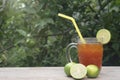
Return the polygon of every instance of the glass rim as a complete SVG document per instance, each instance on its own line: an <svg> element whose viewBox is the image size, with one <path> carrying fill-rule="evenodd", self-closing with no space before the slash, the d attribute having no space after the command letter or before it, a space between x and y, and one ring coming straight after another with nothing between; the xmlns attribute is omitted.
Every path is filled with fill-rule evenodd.
<svg viewBox="0 0 120 80"><path fill-rule="evenodd" d="M88 43L100 43L97 39L96 37L84 37L84 38L87 44ZM80 39L78 39L77 43L82 43Z"/></svg>

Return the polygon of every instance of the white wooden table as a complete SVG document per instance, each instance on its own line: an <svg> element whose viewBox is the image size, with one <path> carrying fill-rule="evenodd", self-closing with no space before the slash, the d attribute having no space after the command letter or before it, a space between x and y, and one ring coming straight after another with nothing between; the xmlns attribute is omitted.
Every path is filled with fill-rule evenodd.
<svg viewBox="0 0 120 80"><path fill-rule="evenodd" d="M69 77L66 76L64 72L63 67L6 67L2 68L1 66L0 71L0 80L74 80L73 78ZM110 66L112 67L102 67L101 73L100 73L99 77L94 79L88 78L87 77L82 80L120 80L120 67L114 67Z"/></svg>

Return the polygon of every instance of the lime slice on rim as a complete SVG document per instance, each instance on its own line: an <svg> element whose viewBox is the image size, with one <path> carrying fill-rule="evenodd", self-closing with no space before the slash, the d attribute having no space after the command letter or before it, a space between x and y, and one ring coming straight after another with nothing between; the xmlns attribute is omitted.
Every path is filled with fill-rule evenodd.
<svg viewBox="0 0 120 80"><path fill-rule="evenodd" d="M81 79L85 77L87 73L87 68L82 64L73 64L75 65L71 66L70 72L71 76L75 79Z"/></svg>
<svg viewBox="0 0 120 80"><path fill-rule="evenodd" d="M110 40L111 38L111 34L109 30L105 29L100 29L97 33L96 37L99 42L103 44L107 44Z"/></svg>

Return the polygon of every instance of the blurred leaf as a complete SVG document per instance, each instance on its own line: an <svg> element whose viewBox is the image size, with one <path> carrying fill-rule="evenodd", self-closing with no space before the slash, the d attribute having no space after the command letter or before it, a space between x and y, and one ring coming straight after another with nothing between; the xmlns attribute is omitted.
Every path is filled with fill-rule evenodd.
<svg viewBox="0 0 120 80"><path fill-rule="evenodd" d="M53 24L55 22L51 19L53 18L43 18L45 19L41 19L39 24L41 25L39 26L44 26L48 24L49 23Z"/></svg>
<svg viewBox="0 0 120 80"><path fill-rule="evenodd" d="M35 14L36 12L36 10L32 8L28 7L25 7L23 11L24 11L30 14Z"/></svg>
<svg viewBox="0 0 120 80"><path fill-rule="evenodd" d="M120 6L120 0L115 0L115 2L116 6Z"/></svg>
<svg viewBox="0 0 120 80"><path fill-rule="evenodd" d="M3 61L0 57L0 63L4 62Z"/></svg>
<svg viewBox="0 0 120 80"><path fill-rule="evenodd" d="M25 31L21 29L17 29L16 31L20 34L25 37L27 37L27 33Z"/></svg>

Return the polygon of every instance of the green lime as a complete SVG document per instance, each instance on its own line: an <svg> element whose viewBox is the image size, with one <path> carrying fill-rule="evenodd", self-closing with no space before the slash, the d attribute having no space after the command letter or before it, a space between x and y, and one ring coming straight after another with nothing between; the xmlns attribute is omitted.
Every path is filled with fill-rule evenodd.
<svg viewBox="0 0 120 80"><path fill-rule="evenodd" d="M87 71L86 67L82 64L73 64L75 65L71 66L70 72L71 76L75 79L81 79L85 77L87 73Z"/></svg>
<svg viewBox="0 0 120 80"><path fill-rule="evenodd" d="M77 64L73 62L69 62L71 63L67 63L64 68L64 72L65 72L67 76L71 76L70 73L70 69L72 65Z"/></svg>
<svg viewBox="0 0 120 80"><path fill-rule="evenodd" d="M105 29L100 29L97 33L96 37L98 41L102 43L102 44L106 44L110 41L111 37L111 34L109 30Z"/></svg>
<svg viewBox="0 0 120 80"><path fill-rule="evenodd" d="M87 76L91 78L95 78L99 75L99 71L100 71L98 67L95 65L91 65L93 64L87 66Z"/></svg>

